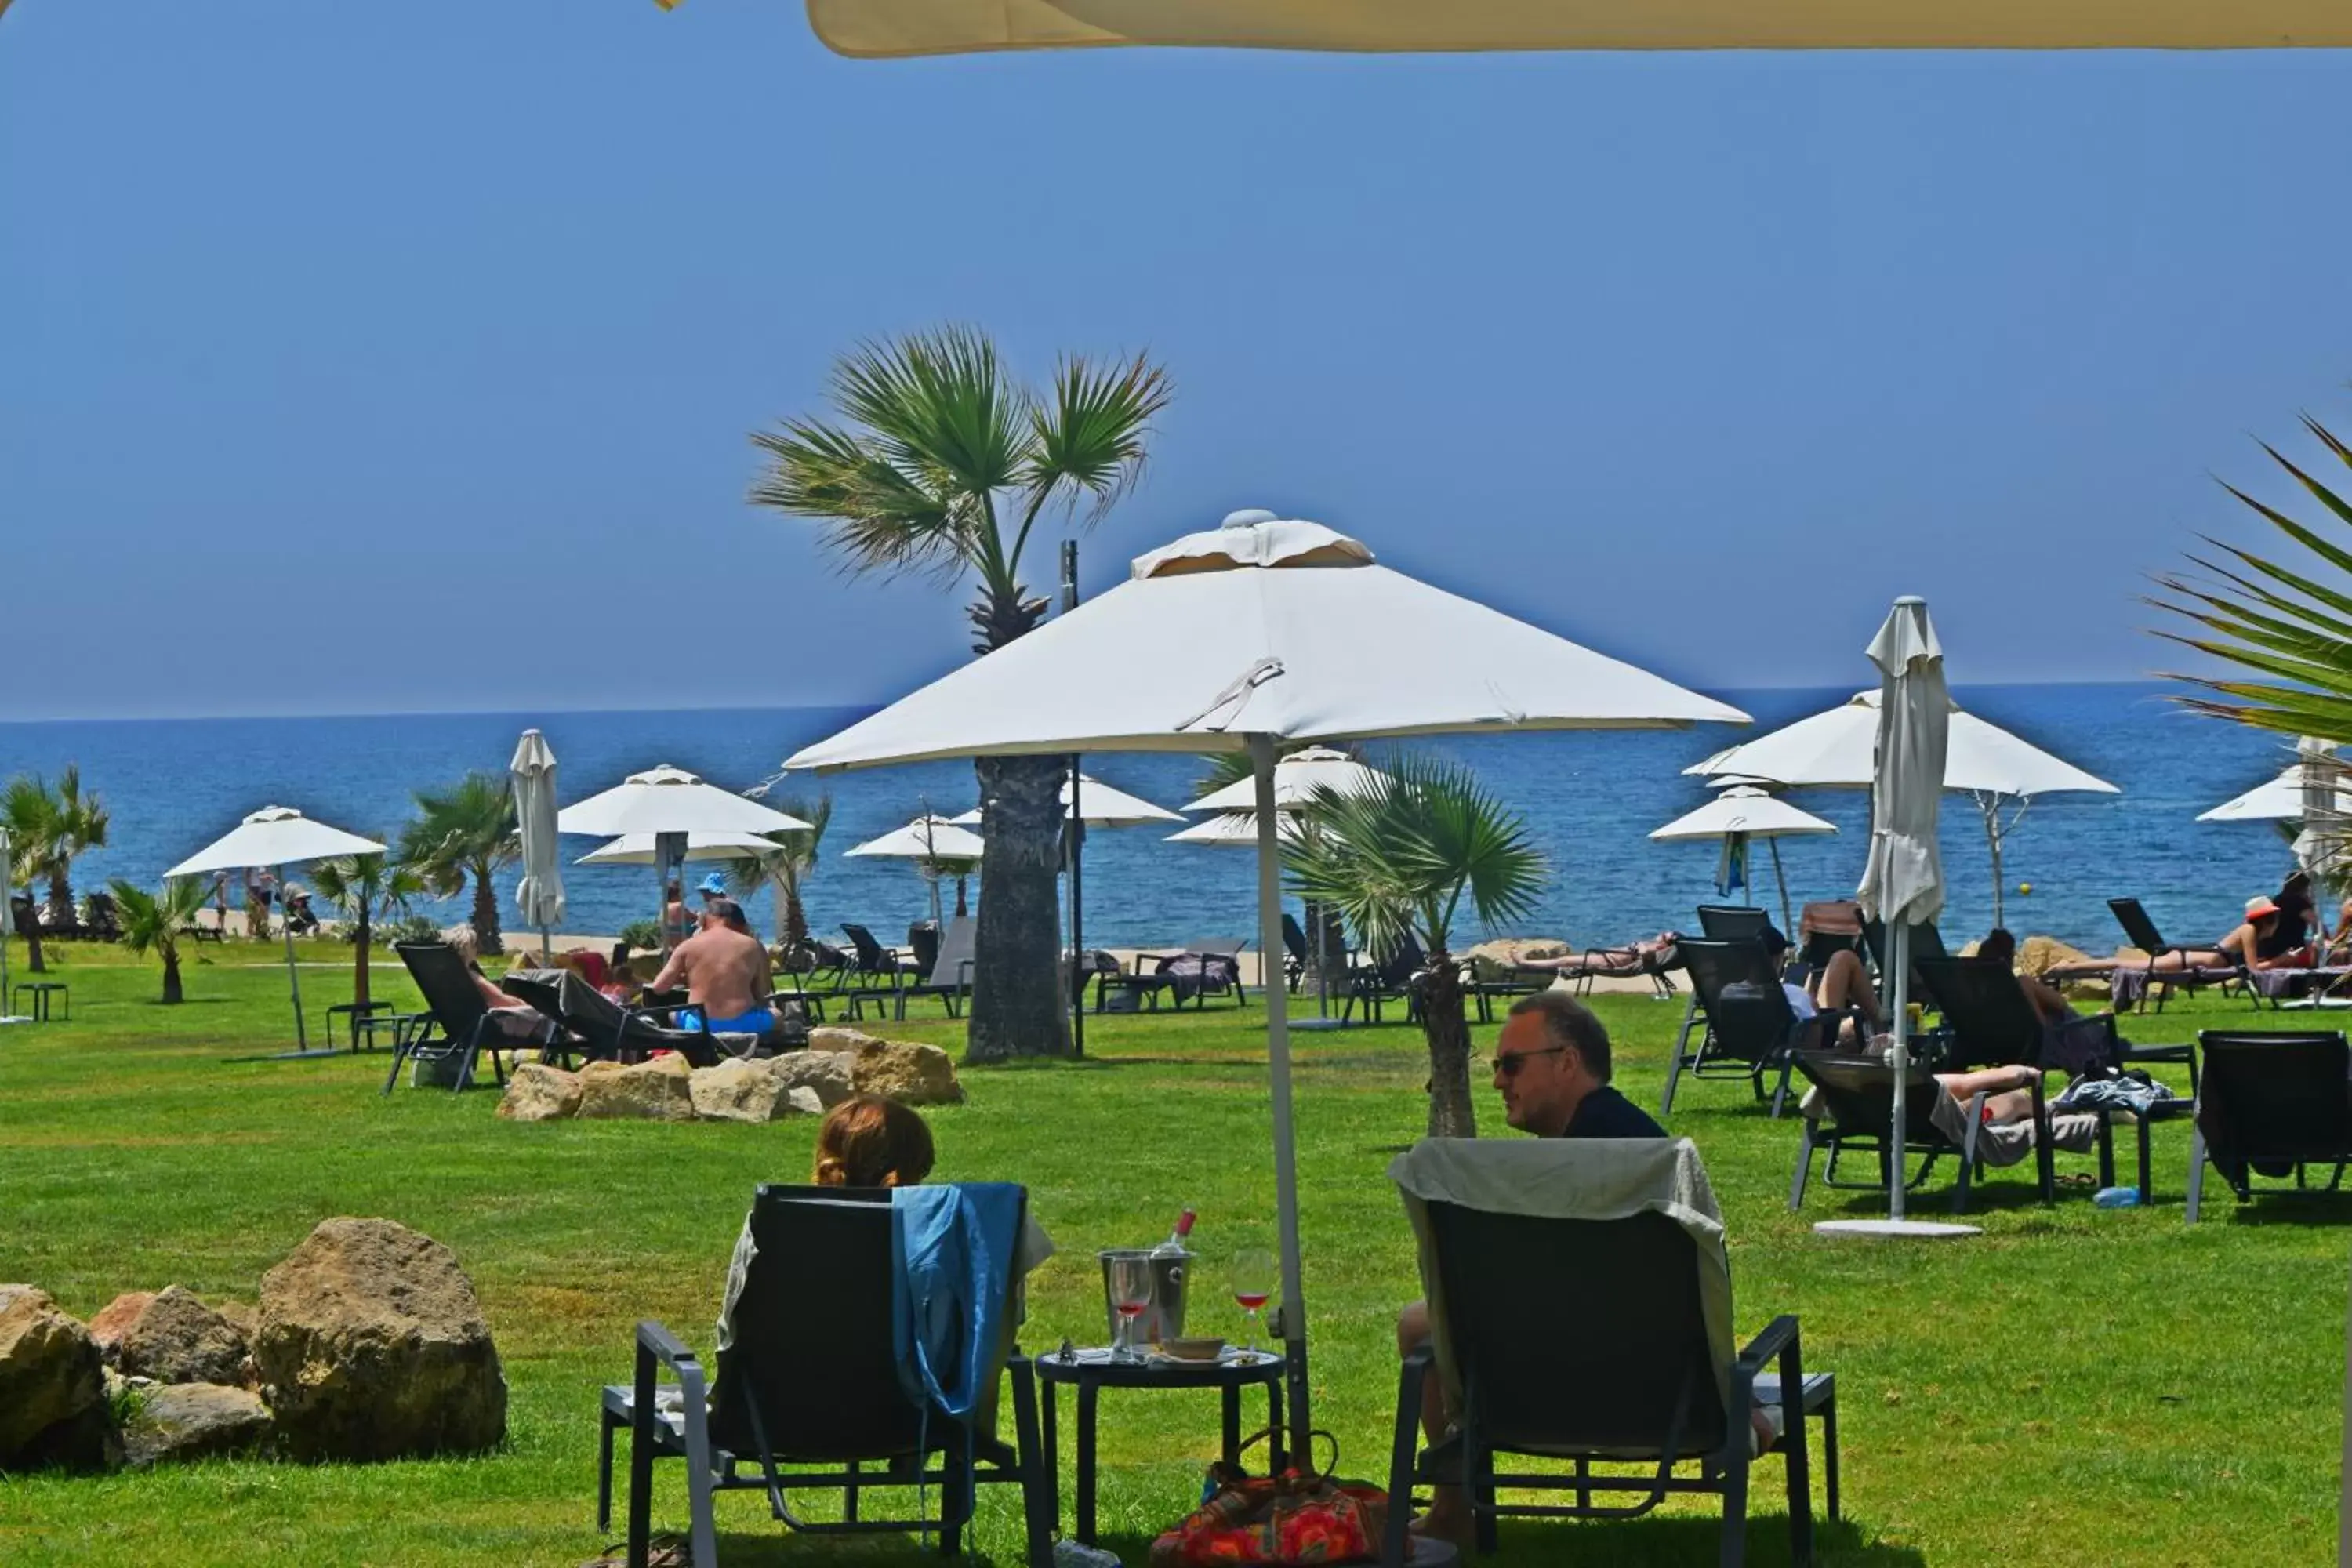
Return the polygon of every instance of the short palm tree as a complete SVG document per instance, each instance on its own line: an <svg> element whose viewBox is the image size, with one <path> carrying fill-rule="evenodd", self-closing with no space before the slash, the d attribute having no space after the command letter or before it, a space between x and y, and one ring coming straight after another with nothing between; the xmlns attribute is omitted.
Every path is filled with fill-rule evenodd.
<svg viewBox="0 0 2352 1568"><path fill-rule="evenodd" d="M481 953L503 952L499 900L493 879L520 857L519 824L507 775L476 770L445 791L414 793L417 816L402 830L397 846L398 861L415 870L428 892L448 898L472 887L471 923Z"/></svg>
<svg viewBox="0 0 2352 1568"><path fill-rule="evenodd" d="M1340 913L1371 953L1392 952L1408 935L1419 941L1428 959L1415 983L1431 1065L1429 1134L1437 1137L1475 1137L1468 1026L1459 972L1450 951L1465 902L1488 927L1523 917L1548 879L1548 866L1519 816L1505 806L1464 766L1408 755L1385 767L1383 781L1358 795L1321 795L1299 812L1303 831L1284 851L1295 889Z"/></svg>
<svg viewBox="0 0 2352 1568"><path fill-rule="evenodd" d="M68 764L53 789L39 775L17 775L0 795L0 818L5 821L16 860L16 874L30 884L46 879L47 885L47 912L51 924L70 926L75 907L70 880L72 860L84 851L105 847L110 816L102 800L96 794L83 795L77 764ZM37 972L45 967L37 941L31 944L30 968Z"/></svg>
<svg viewBox="0 0 2352 1568"><path fill-rule="evenodd" d="M2208 539L2214 554L2189 557L2199 574L2175 574L2158 579L2171 597L2157 604L2192 624L2189 631L2162 635L2236 667L2238 674L2184 678L2200 693L2183 700L2194 710L2286 734L2352 739L2352 543L2337 532L2352 527L2352 501L2265 442L2263 450L2327 515L2309 525L2226 483L2230 493L2276 529L2292 550L2288 555L2263 553ZM2352 447L2307 416L2304 426L2337 461L2352 468Z"/></svg>
<svg viewBox="0 0 2352 1568"><path fill-rule="evenodd" d="M730 888L746 898L764 887L773 889L777 913L777 942L788 964L798 963L804 956L809 936L803 890L806 879L818 868L818 847L828 826L833 804L829 795L812 801L796 797L782 797L769 802L776 810L810 823L809 828L780 830L764 835L776 847L730 861L726 868Z"/></svg>
<svg viewBox="0 0 2352 1568"><path fill-rule="evenodd" d="M411 901L426 892L425 879L411 866L389 861L383 853L370 853L314 862L310 871L316 893L351 924L354 948L353 1002L363 1006L371 1001L370 963L375 921L380 917L407 913Z"/></svg>
<svg viewBox="0 0 2352 1568"><path fill-rule="evenodd" d="M110 882L119 914L121 943L136 954L157 954L163 965L162 1003L173 1005L184 1000L177 942L180 937L194 929L196 913L204 905L210 889L200 879L182 878L165 881L160 893L151 892L121 879Z"/></svg>
<svg viewBox="0 0 2352 1568"><path fill-rule="evenodd" d="M985 333L952 326L899 339L863 343L835 363L830 393L836 417L793 419L751 437L770 461L749 496L753 503L821 521L825 542L853 573L925 574L949 584L972 580L977 589L969 610L979 654L1005 646L1037 626L1049 605L1023 582L1024 553L1037 523L1049 513L1097 522L1140 476L1153 421L1171 395L1166 374L1142 354L1104 363L1066 355L1047 388L1033 389L1011 375ZM973 1060L1067 1053L1070 1045L1058 973L1062 759L1030 757L977 760L986 844L967 1052Z"/></svg>

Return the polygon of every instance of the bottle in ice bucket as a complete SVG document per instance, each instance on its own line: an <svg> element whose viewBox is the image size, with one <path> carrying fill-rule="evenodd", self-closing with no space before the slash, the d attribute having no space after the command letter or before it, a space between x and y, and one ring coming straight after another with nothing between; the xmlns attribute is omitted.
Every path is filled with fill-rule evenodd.
<svg viewBox="0 0 2352 1568"><path fill-rule="evenodd" d="M1148 1253L1152 1279L1152 1300L1133 1325L1133 1342L1139 1345L1154 1344L1183 1335L1186 1276L1194 1256L1187 1244L1196 1218L1193 1209L1184 1208L1169 1237Z"/></svg>

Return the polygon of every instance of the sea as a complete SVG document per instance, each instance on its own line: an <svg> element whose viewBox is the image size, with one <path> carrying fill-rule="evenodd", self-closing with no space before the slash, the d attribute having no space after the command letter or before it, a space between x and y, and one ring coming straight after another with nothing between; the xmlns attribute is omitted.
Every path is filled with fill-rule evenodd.
<svg viewBox="0 0 2352 1568"><path fill-rule="evenodd" d="M111 816L107 845L76 861L78 894L118 877L146 885L257 807L275 804L387 841L413 812L412 794L480 769L502 771L522 728L541 728L558 756L560 799L582 799L645 767L670 763L732 790L759 786L793 751L863 718L871 709L750 710L0 722L0 776L77 766ZM2212 940L2231 927L2245 899L2274 889L2293 863L2286 837L2269 823L2200 824L2197 814L2266 779L2293 760L2288 740L2186 712L2161 684L1990 686L1956 689L1958 704L2121 787L2119 795L2045 795L2005 840L2003 921L2021 934L2045 933L2101 954L2121 940L2105 900L2137 895L2175 940ZM1465 764L1524 819L1550 862L1549 880L1530 914L1493 933L1469 919L1455 945L1487 935L1536 935L1593 947L1695 925L1696 905L1726 901L1780 907L1769 851L1756 847L1746 889L1719 889L1720 856L1714 846L1652 843L1647 833L1703 803L1708 791L1680 770L1718 749L1846 700L1846 689L1718 691L1757 720L1754 729L1495 735L1412 742ZM1088 946L1151 947L1251 930L1254 857L1239 848L1164 843L1173 825L1089 832L1084 857L1084 933ZM970 763L940 763L825 777L791 775L768 797L831 795L835 812L804 899L820 934L851 920L892 936L929 912L928 886L907 862L845 858L843 852L928 810L952 816L977 802ZM1864 865L1866 798L1857 791L1797 790L1789 798L1841 829L1835 836L1779 841L1791 901L1850 896ZM1983 821L1969 796L1946 795L1942 833L1948 941L1981 934L1995 907ZM567 931L614 933L656 907L650 868L566 866ZM1087 773L1173 810L1198 795L1204 762L1165 755L1095 754ZM462 900L422 907L446 922L465 918ZM774 918L764 893L751 910L763 931ZM595 847L585 838L566 840L570 859ZM500 888L517 929L510 871Z"/></svg>

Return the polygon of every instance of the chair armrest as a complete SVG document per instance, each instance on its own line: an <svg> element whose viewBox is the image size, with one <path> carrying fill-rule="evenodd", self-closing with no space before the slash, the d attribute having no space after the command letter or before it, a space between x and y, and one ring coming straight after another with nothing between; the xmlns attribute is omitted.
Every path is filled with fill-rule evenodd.
<svg viewBox="0 0 2352 1568"><path fill-rule="evenodd" d="M1748 1411L1754 1405L1754 1384L1757 1374L1778 1363L1784 1436L1801 1432L1803 1391L1799 1321L1794 1314L1784 1314L1772 1320L1734 1359L1731 1381L1732 1408L1726 1413L1729 1440L1744 1444L1749 1441Z"/></svg>
<svg viewBox="0 0 2352 1568"><path fill-rule="evenodd" d="M969 987L971 984L971 973L977 960L966 958L959 961L957 967L957 984L962 987Z"/></svg>
<svg viewBox="0 0 2352 1568"><path fill-rule="evenodd" d="M663 1324L656 1321L643 1320L636 1324L636 1341L641 1357L649 1353L661 1364L675 1373L691 1370L699 1378L699 1363L693 1352Z"/></svg>
<svg viewBox="0 0 2352 1568"><path fill-rule="evenodd" d="M1784 1314L1776 1318L1753 1338L1735 1359L1735 1367L1744 1366L1752 1377L1755 1373L1768 1370L1772 1361L1788 1352L1796 1351L1800 1343L1800 1324L1798 1317L1792 1314Z"/></svg>

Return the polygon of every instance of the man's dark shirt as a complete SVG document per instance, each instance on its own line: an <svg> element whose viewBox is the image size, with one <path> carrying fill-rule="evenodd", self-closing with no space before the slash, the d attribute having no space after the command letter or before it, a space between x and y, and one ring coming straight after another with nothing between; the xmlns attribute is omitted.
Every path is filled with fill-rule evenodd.
<svg viewBox="0 0 2352 1568"><path fill-rule="evenodd" d="M1579 1139L1663 1139L1667 1135L1657 1122L1611 1086L1601 1085L1585 1096L1559 1137Z"/></svg>

